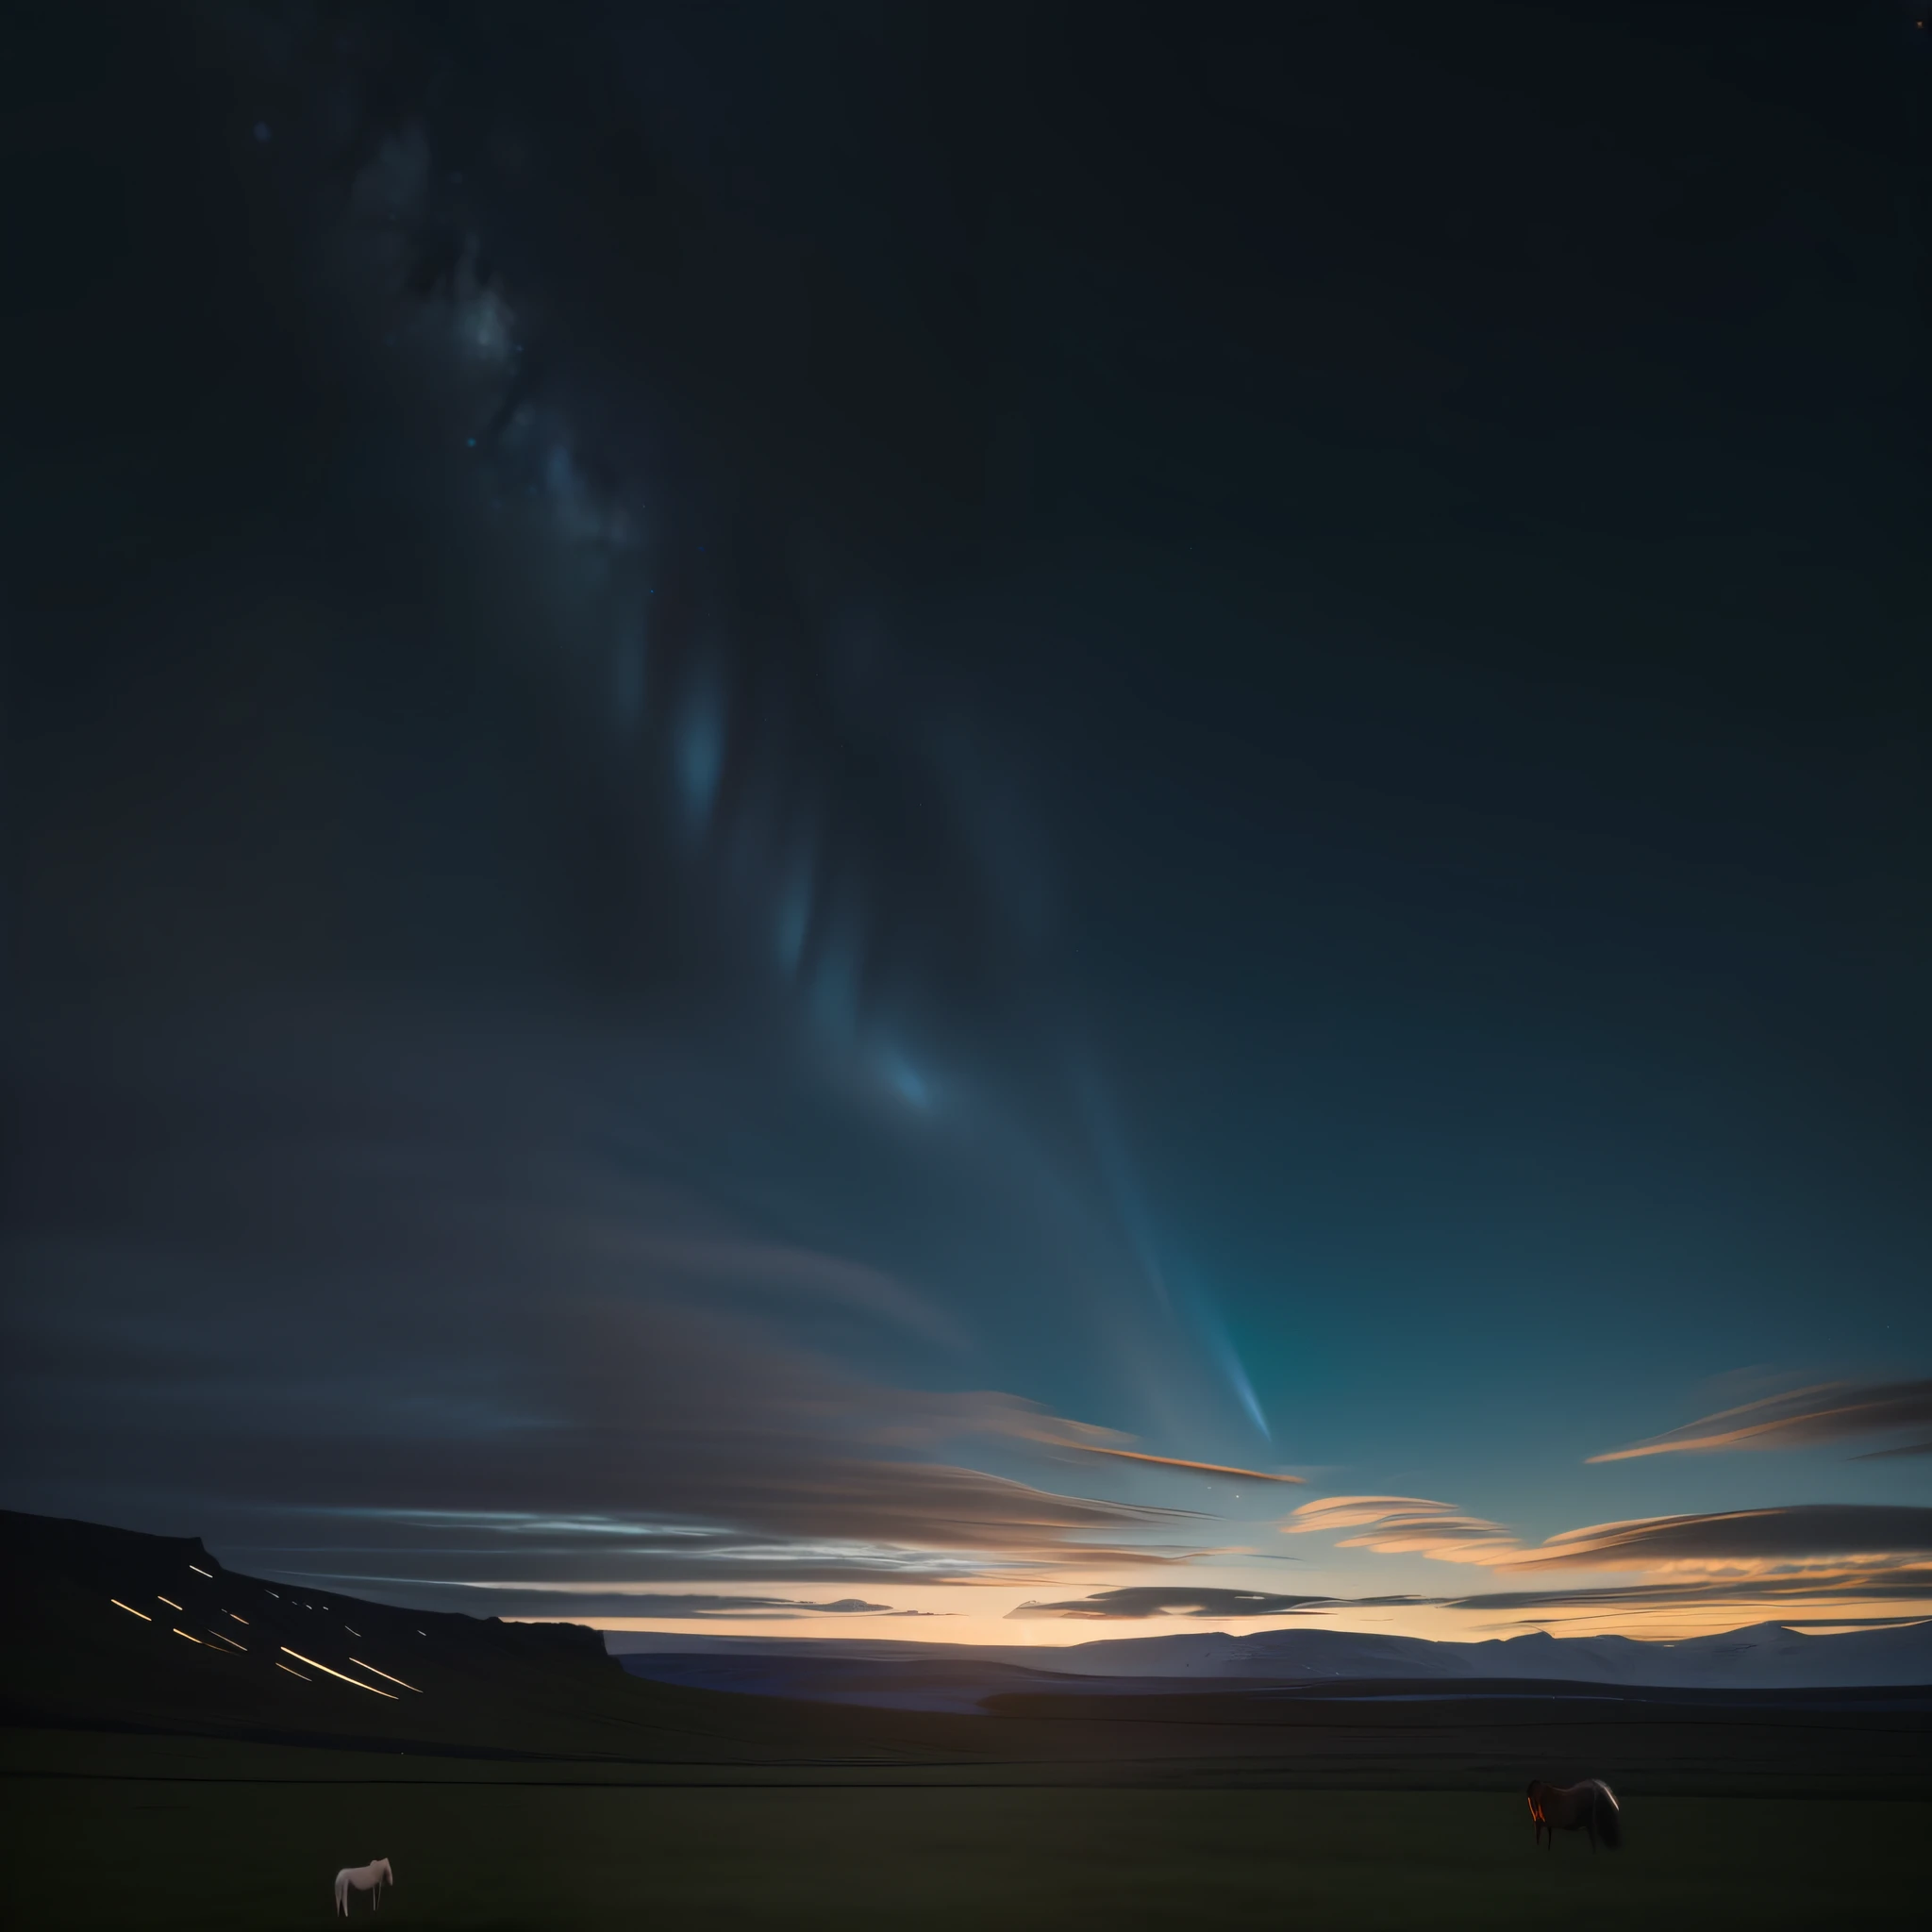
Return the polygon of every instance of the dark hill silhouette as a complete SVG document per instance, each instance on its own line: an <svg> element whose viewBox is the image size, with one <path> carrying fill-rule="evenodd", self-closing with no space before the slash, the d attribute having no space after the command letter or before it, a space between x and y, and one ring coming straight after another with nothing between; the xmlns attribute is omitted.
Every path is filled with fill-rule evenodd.
<svg viewBox="0 0 1932 1932"><path fill-rule="evenodd" d="M400 1608L329 1590L296 1589L228 1570L196 1539L164 1538L79 1522L0 1511L0 1715L10 1724L130 1729L458 1755L611 1757L649 1761L771 1759L800 1726L744 1700L641 1682L624 1674L594 1630L573 1624L526 1624ZM846 1724L845 1755L893 1757L892 1740L852 1736Z"/></svg>

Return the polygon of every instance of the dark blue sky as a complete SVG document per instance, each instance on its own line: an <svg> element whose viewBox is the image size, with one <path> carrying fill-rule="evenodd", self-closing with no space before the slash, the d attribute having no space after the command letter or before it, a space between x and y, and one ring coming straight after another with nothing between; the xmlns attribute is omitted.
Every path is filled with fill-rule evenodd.
<svg viewBox="0 0 1932 1932"><path fill-rule="evenodd" d="M1902 7L1305 7L1195 18L1115 8L63 8L8 70L18 176L7 486L8 1503L206 1536L233 1561L400 1594L650 1619L842 1598L977 1622L1100 1587L1259 1588L1337 1599L1342 1620L1540 1619L1587 1614L1626 1628L1904 1614L1932 1584L1927 1152L1930 45ZM1545 1538L1656 1518L1635 1540Z"/></svg>

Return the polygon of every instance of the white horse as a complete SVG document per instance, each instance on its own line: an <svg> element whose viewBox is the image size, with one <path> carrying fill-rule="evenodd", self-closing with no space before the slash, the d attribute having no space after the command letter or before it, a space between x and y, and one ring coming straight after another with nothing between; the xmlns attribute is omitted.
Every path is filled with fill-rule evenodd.
<svg viewBox="0 0 1932 1932"><path fill-rule="evenodd" d="M335 1903L338 1912L344 1916L348 1915L348 1894L351 1887L362 1891L375 1891L371 1909L379 1909L380 1887L385 1881L392 1886L395 1882L390 1862L387 1858L379 1858L361 1868L344 1868L337 1874L334 1883Z"/></svg>

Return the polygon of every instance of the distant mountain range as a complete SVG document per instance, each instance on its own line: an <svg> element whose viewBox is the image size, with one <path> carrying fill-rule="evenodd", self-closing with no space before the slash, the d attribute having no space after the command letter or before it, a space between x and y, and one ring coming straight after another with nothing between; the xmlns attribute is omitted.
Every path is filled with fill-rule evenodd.
<svg viewBox="0 0 1932 1932"><path fill-rule="evenodd" d="M1733 1691L1932 1685L1932 1622L1813 1637L1774 1623L1671 1643L1612 1636L1560 1638L1539 1632L1504 1640L1464 1643L1304 1626L1239 1636L1212 1630L1102 1640L1067 1646L957 1646L867 1639L796 1640L648 1633L607 1639L629 1673L654 1681L745 1693L933 1710L973 1710L985 1697L1031 1691L1055 1694L1165 1695L1212 1683L1315 1687L1399 1683L1416 1696L1513 1683Z"/></svg>

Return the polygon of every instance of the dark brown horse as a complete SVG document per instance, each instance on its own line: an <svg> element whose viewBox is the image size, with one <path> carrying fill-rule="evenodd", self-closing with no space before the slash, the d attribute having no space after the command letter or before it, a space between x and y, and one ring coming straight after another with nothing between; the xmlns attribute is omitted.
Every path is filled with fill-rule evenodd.
<svg viewBox="0 0 1932 1932"><path fill-rule="evenodd" d="M1536 1779L1527 1786L1527 1800L1539 1841L1547 1830L1552 1848L1556 1829L1583 1830L1589 1834L1593 1853L1600 1838L1606 1847L1614 1851L1621 1846L1620 1807L1613 1792L1604 1781L1593 1778L1567 1788L1557 1788Z"/></svg>

